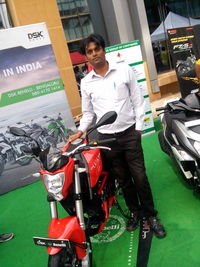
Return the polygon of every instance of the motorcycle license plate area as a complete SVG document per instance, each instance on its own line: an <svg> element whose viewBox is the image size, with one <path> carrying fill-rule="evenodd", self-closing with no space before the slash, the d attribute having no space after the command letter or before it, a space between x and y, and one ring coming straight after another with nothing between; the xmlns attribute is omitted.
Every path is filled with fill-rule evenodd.
<svg viewBox="0 0 200 267"><path fill-rule="evenodd" d="M34 242L36 245L48 247L64 248L66 247L70 248L71 246L70 241L65 239L59 239L47 238L37 237L33 237Z"/></svg>

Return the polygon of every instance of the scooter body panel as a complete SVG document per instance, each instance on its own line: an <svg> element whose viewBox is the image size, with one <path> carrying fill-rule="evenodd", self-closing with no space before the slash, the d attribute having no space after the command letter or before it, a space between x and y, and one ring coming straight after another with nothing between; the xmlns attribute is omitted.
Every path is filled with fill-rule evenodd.
<svg viewBox="0 0 200 267"><path fill-rule="evenodd" d="M191 111L192 106L187 106L187 100L184 104L184 100L180 101L174 101L167 103L165 107L165 112L161 116L161 120L163 127L163 136L159 139L162 150L174 158L178 164L183 174L187 180L191 180L193 184L197 185L198 192L200 187L200 178L199 174L200 164L200 156L199 152L197 148L200 143L200 104L199 108L195 108L194 111ZM167 148L168 146L170 150L170 153L167 153L165 148ZM195 142L197 143L195 148ZM193 96L189 97L192 99Z"/></svg>

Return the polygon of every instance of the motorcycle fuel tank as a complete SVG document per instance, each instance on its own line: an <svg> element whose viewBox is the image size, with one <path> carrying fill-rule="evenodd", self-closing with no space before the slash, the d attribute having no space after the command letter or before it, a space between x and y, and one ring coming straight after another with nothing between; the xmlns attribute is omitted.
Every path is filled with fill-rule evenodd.
<svg viewBox="0 0 200 267"><path fill-rule="evenodd" d="M85 159L87 164L88 170L90 177L90 183L91 187L94 187L96 184L102 171L102 160L101 156L100 151L99 149L95 149L93 150L85 151L82 153Z"/></svg>

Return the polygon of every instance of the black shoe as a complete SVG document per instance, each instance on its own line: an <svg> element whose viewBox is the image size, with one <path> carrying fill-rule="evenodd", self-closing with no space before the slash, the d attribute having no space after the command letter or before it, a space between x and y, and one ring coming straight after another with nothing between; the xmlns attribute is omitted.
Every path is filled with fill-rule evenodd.
<svg viewBox="0 0 200 267"><path fill-rule="evenodd" d="M14 234L13 233L10 233L6 234L0 234L0 242L5 242L11 240L14 236Z"/></svg>
<svg viewBox="0 0 200 267"><path fill-rule="evenodd" d="M126 230L132 232L130 231L134 231L137 227L139 222L139 216L138 212L133 212L135 213L131 213L130 216L129 220L128 221L126 226Z"/></svg>
<svg viewBox="0 0 200 267"><path fill-rule="evenodd" d="M150 228L151 228L156 236L156 237L160 238L164 238L166 236L166 232L163 225L160 224L158 219L155 217L149 217Z"/></svg>

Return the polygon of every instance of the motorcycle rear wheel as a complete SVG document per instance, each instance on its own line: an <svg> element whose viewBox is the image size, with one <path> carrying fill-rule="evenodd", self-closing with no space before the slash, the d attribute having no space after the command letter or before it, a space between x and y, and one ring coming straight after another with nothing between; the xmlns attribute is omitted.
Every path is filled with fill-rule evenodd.
<svg viewBox="0 0 200 267"><path fill-rule="evenodd" d="M56 254L54 255L49 255L48 266L49 267L92 267L92 254L91 243L89 237L87 239L88 248L87 249L87 253L84 259L80 260L77 259L77 256L74 248L72 251L68 251L67 249L63 249Z"/></svg>

